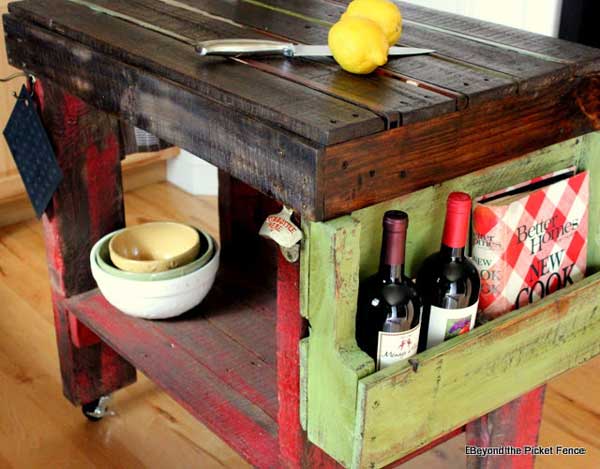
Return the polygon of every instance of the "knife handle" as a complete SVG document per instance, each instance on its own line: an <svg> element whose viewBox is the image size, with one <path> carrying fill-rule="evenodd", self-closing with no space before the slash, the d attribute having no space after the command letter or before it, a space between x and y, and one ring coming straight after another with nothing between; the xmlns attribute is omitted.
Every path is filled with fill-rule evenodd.
<svg viewBox="0 0 600 469"><path fill-rule="evenodd" d="M222 40L213 40L200 42L196 44L195 48L198 54L202 56L208 55L229 56L283 55L288 56L293 56L294 50L294 45L290 43L266 40L242 39L224 39Z"/></svg>

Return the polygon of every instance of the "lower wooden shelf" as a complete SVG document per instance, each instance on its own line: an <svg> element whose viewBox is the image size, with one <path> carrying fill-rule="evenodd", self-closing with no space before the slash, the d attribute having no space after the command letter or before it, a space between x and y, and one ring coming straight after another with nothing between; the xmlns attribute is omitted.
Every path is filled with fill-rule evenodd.
<svg viewBox="0 0 600 469"><path fill-rule="evenodd" d="M223 438L252 464L259 467L277 467L278 448L276 357L276 307L275 284L262 276L241 272L238 264L235 268L223 265L214 287L203 303L195 309L176 319L160 321L149 321L126 316L109 304L97 289L66 300L64 304L68 310L136 368L144 373L212 431Z"/></svg>

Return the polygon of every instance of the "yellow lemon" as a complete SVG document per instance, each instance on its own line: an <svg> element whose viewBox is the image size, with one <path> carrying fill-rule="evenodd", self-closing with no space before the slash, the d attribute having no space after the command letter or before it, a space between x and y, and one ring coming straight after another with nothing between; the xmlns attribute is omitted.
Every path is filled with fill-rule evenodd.
<svg viewBox="0 0 600 469"><path fill-rule="evenodd" d="M394 45L400 37L402 29L402 17L399 9L394 3L388 0L352 0L342 18L343 19L350 16L361 16L375 21L382 29L387 39L390 46Z"/></svg>
<svg viewBox="0 0 600 469"><path fill-rule="evenodd" d="M343 69L349 72L357 74L369 74L379 66L384 65L387 61L388 43L384 34L380 27L373 21L363 17L348 17L342 19L329 30L328 43L334 58Z"/></svg>

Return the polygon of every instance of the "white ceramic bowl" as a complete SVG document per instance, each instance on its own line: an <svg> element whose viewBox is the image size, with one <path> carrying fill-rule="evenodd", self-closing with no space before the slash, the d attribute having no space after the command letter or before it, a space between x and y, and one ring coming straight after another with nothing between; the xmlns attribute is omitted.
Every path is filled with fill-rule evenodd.
<svg viewBox="0 0 600 469"><path fill-rule="evenodd" d="M212 287L218 270L220 250L215 245L215 252L211 260L201 268L186 275L172 279L148 282L121 278L113 276L100 268L97 263L96 256L97 245L95 245L90 254L90 261L92 274L97 283L100 290L108 302L124 313L135 317L149 319L164 319L173 317L183 314L201 303Z"/></svg>

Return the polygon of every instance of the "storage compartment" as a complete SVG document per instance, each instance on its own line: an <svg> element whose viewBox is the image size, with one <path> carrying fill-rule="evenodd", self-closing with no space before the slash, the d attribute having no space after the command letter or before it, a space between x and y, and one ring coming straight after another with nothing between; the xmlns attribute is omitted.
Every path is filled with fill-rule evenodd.
<svg viewBox="0 0 600 469"><path fill-rule="evenodd" d="M266 467L275 462L270 458L277 453L277 385L275 324L276 320L275 283L258 274L249 272L241 273L238 265L224 264L221 268L215 285L203 303L185 315L171 320L153 321L142 320L127 316L108 304L101 294L96 290L66 300L64 306L82 322L100 336L103 341L164 389L184 407L221 437L236 435L234 448L255 464Z"/></svg>
<svg viewBox="0 0 600 469"><path fill-rule="evenodd" d="M578 365L600 353L600 206L600 133L592 133L391 201L360 210L348 216L323 223L306 223L305 230L308 236L302 263L302 311L311 324L310 335L301 345L305 377L302 383L306 408L303 416L309 439L347 467L383 467L544 383L554 376ZM532 305L512 313L418 355L376 373L373 360L356 346L354 322L359 279L375 273L379 259L382 214L388 209L401 209L411 216L407 247L407 273L412 276L424 258L439 248L446 196L454 190L463 190L476 197L570 165L590 171L591 182L587 278Z"/></svg>

